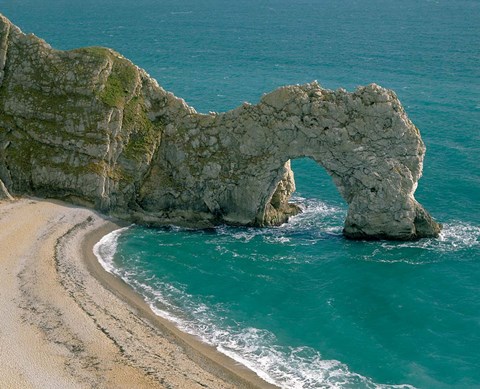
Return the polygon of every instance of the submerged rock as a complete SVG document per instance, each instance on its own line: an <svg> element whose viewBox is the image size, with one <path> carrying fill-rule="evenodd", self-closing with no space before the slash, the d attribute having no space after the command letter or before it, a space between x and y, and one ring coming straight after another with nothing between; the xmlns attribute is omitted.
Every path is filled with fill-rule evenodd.
<svg viewBox="0 0 480 389"><path fill-rule="evenodd" d="M198 227L207 227L218 224L266 226L281 224L300 211L298 207L288 202L296 186L289 160L302 157L312 158L326 169L349 207L344 229L346 237L358 239L411 239L437 236L441 228L413 197L421 174L425 148L418 130L409 119L394 92L373 84L359 88L354 92L325 90L317 83L283 87L264 96L257 105L244 104L236 109L225 113L199 114L182 100L161 88L149 75L113 50L95 47L66 51L53 50L47 43L33 35L26 35L0 15L0 178L12 193L53 197L95 208L122 218L149 225L177 224Z"/></svg>

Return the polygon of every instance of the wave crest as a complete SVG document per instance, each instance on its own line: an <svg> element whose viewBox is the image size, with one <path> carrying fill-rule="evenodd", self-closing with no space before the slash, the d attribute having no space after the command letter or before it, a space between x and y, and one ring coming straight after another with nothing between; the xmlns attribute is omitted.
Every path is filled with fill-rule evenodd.
<svg viewBox="0 0 480 389"><path fill-rule="evenodd" d="M115 267L113 263L113 259L117 249L119 236L130 227L125 227L116 230L102 237L100 241L95 244L93 248L93 252L102 266L107 272L115 274Z"/></svg>

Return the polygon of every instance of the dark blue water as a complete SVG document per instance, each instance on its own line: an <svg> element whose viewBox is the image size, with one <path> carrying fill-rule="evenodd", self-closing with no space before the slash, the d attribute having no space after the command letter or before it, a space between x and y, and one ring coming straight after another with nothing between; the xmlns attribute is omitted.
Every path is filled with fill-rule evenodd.
<svg viewBox="0 0 480 389"><path fill-rule="evenodd" d="M77 2L69 0L1 0L0 11L27 32L34 32L59 49L93 45L111 46L148 71L162 86L182 97L199 111L224 111L247 101L254 103L265 93L281 85L318 80L323 87L352 89L372 81L395 90L412 120L420 129L427 148L424 172L415 197L446 227L440 239L408 243L367 243L347 241L340 235L346 207L326 173L310 160L293 161L297 184L296 200L306 211L283 227L258 230L221 227L214 231L156 230L132 228L107 237L100 249L107 267L127 280L144 295L155 310L258 372L264 378L286 388L358 388L409 385L421 388L480 388L480 83L480 1L302 0L230 1L88 0Z"/></svg>

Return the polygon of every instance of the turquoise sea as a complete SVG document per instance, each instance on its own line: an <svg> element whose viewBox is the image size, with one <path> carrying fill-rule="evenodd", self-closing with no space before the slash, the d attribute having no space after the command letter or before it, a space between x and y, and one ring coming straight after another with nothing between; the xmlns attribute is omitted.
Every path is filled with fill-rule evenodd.
<svg viewBox="0 0 480 389"><path fill-rule="evenodd" d="M292 161L298 189L294 199L305 211L282 227L262 229L221 227L204 232L173 227L156 231L133 226L106 236L97 248L107 269L125 279L150 303L155 312L176 322L180 328L196 335L257 372L264 379L285 388L480 388L480 0L222 0L81 0L0 0L0 11L27 32L33 32L60 50L97 44L112 47L149 72L160 84L202 112L228 110L246 101L256 103L262 94L282 85L309 82L316 78L323 87L349 89L373 82L395 90L412 120L420 129L427 148L424 173L415 196L445 227L440 238L413 242L351 242L340 235L346 207L328 175L311 160Z"/></svg>

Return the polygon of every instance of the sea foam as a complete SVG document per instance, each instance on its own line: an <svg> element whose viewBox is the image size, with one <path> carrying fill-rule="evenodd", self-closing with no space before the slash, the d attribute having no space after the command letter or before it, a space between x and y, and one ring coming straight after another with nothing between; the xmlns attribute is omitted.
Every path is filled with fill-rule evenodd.
<svg viewBox="0 0 480 389"><path fill-rule="evenodd" d="M119 236L130 227L125 227L116 230L102 237L100 241L95 244L93 248L93 252L97 258L99 262L107 272L111 273L115 273L115 267L113 261L114 256L117 249L118 241Z"/></svg>
<svg viewBox="0 0 480 389"><path fill-rule="evenodd" d="M380 389L393 388L414 388L410 385L386 385L378 384L366 377L351 371L348 366L336 360L323 359L319 352L309 347L287 347L279 345L275 335L269 331L251 327L244 328L240 325L236 326L223 326L221 318L226 312L218 305L214 310L198 301L195 297L176 287L164 284L153 287L139 282L137 277L125 276L121 277L143 295L154 313L172 322L182 331L196 336L206 343L253 371L264 380L285 389L326 388L376 388ZM161 291L167 289L176 294L175 299L182 301L183 313L171 304Z"/></svg>

